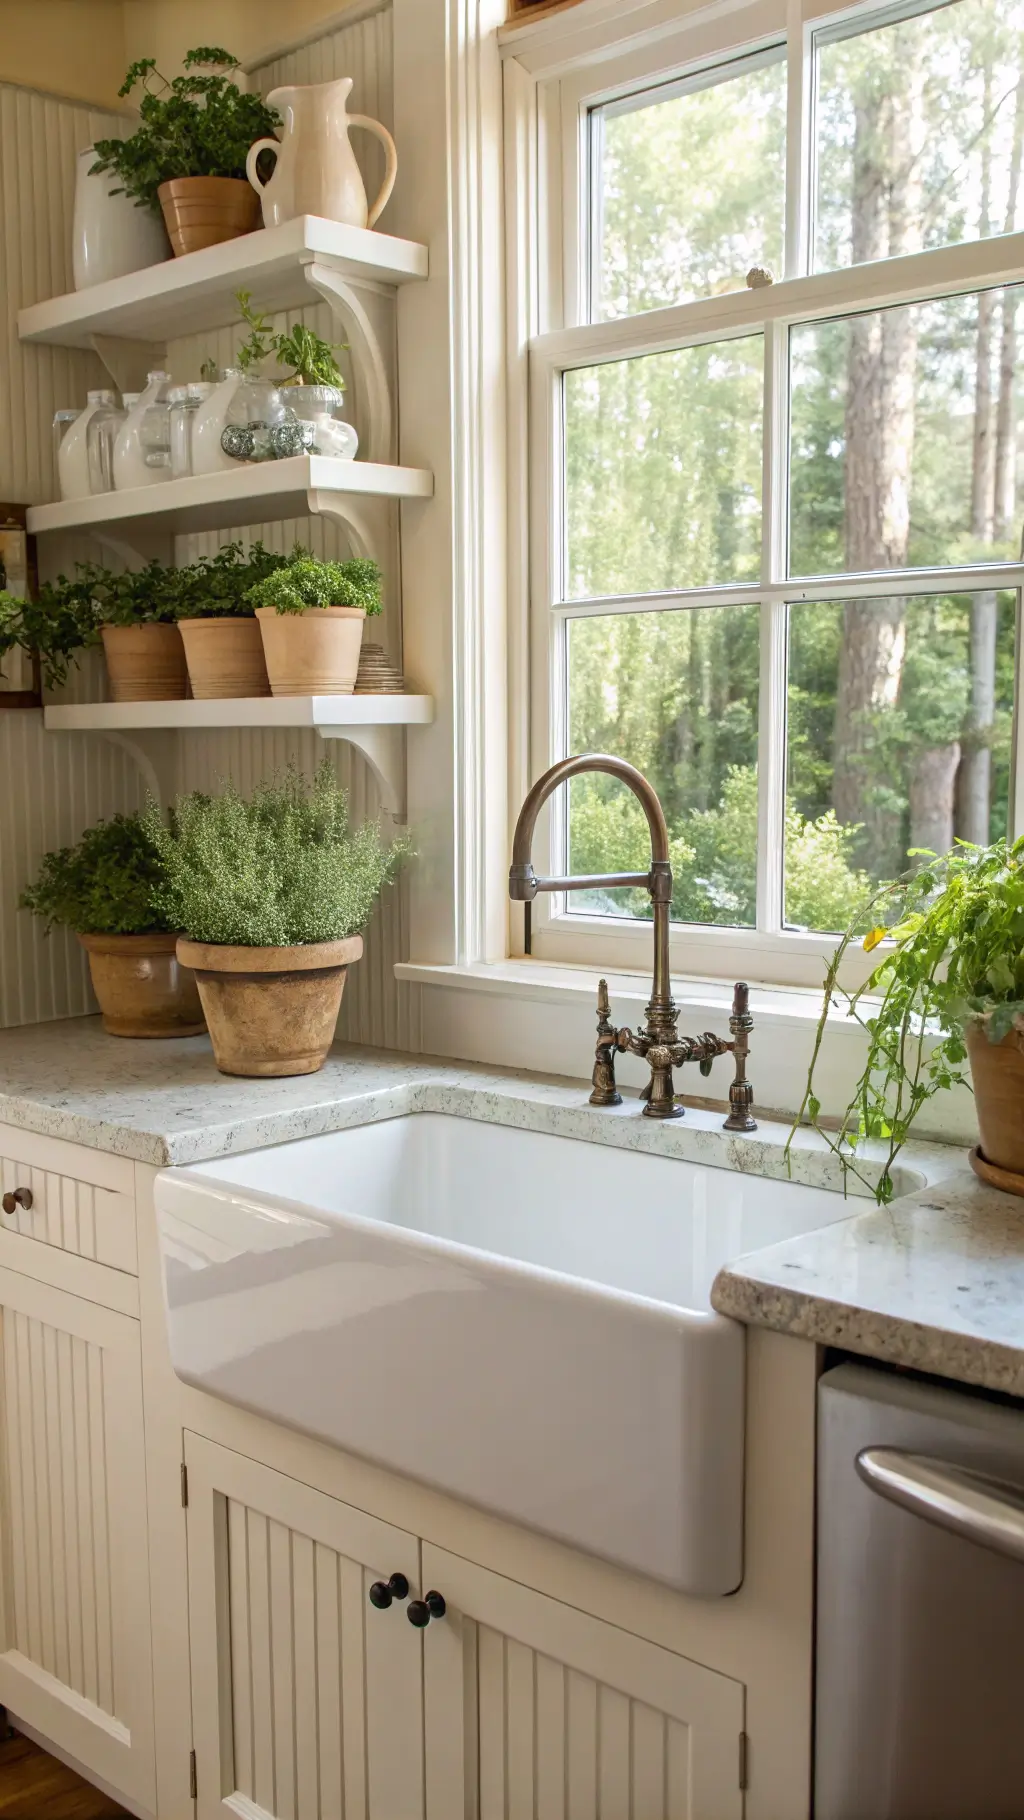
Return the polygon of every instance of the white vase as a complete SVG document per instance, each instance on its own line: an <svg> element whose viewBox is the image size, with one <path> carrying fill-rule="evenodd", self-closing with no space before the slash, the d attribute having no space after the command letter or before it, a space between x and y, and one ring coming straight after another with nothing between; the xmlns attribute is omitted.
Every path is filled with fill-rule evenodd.
<svg viewBox="0 0 1024 1820"><path fill-rule="evenodd" d="M156 370L147 374L147 385L130 410L114 442L112 462L114 487L120 490L161 483L170 479L169 466L154 466L147 459L147 451L141 436L143 421L150 407L164 400L172 377L164 370Z"/></svg>
<svg viewBox="0 0 1024 1820"><path fill-rule="evenodd" d="M382 124L370 117L346 111L353 84L351 77L320 84L277 88L267 96L267 103L283 116L281 139L261 138L251 146L246 159L246 175L261 197L264 225L269 228L303 215L313 215L360 227L372 227L389 199L397 171L397 154L393 139ZM349 127L359 126L375 134L384 146L386 162L385 180L373 205L369 209L365 189L349 138ZM264 186L255 169L261 151L273 152L276 161L273 172Z"/></svg>
<svg viewBox="0 0 1024 1820"><path fill-rule="evenodd" d="M221 443L222 434L228 419L228 413L236 393L245 380L245 375L240 368L226 368L222 380L214 386L208 397L199 404L193 416L191 435L192 475L210 474L238 469L238 461L223 450Z"/></svg>
<svg viewBox="0 0 1024 1820"><path fill-rule="evenodd" d="M107 389L87 392L87 405L69 426L60 443L57 458L59 490L62 499L75 499L89 496L92 492L88 450L88 427L93 418L114 408L115 394Z"/></svg>
<svg viewBox="0 0 1024 1820"><path fill-rule="evenodd" d="M171 255L163 220L146 208L138 208L127 194L111 194L111 186L118 187L119 179L112 173L90 175L90 165L95 161L95 149L91 145L78 152L72 235L72 265L75 288L79 290L162 262Z"/></svg>

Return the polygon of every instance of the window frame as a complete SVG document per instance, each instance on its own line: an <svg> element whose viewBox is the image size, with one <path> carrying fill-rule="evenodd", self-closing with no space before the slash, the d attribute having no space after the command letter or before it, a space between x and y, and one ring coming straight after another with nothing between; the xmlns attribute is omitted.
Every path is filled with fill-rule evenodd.
<svg viewBox="0 0 1024 1820"><path fill-rule="evenodd" d="M1011 827L1024 834L1024 754L1018 732L1022 682L1021 604L1024 562L788 577L789 334L801 324L1024 281L1024 232L961 243L831 272L813 273L813 61L816 45L936 9L925 0L829 9L818 0L787 0L758 0L736 11L714 8L637 43L629 28L643 0L624 0L625 17L586 44L586 4L577 13L580 63L562 51L554 72L531 85L506 67L506 101L521 130L529 115L527 167L510 178L510 323L524 357L510 376L529 388L519 418L520 534L522 612L516 618L513 584L510 677L529 681L526 719L513 746L510 780L513 824L523 787L563 753L566 621L599 613L755 603L760 608L759 791L756 927L673 924L673 971L715 979L742 972L777 985L820 986L822 959L839 937L782 927L782 894L787 638L787 605L804 601L995 588L1017 590L1017 679L1011 764ZM764 439L761 576L758 582L580 602L559 600L562 547L562 387L565 371L755 333L764 336ZM631 317L589 321L591 110L662 88L699 89L783 45L787 63L786 260L784 274L770 287L698 299ZM618 971L643 971L649 964L650 924L568 910L565 894L538 897L527 928L513 920L511 952L566 964L596 964ZM538 824L534 858L538 870L563 871L567 792L560 791ZM870 963L852 955L847 984L865 976Z"/></svg>

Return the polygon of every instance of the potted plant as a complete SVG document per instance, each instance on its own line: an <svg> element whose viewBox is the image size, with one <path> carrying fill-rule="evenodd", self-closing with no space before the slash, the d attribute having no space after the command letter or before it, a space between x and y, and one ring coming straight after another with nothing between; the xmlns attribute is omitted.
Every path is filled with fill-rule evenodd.
<svg viewBox="0 0 1024 1820"><path fill-rule="evenodd" d="M98 632L90 600L60 577L56 583L42 585L35 599L16 597L5 591L0 592L0 663L9 652L18 648L28 656L32 664L35 690L61 688L67 680L71 664L81 649L98 642Z"/></svg>
<svg viewBox="0 0 1024 1820"><path fill-rule="evenodd" d="M119 93L124 98L141 85L140 126L127 139L97 139L91 174L112 172L138 206L162 211L175 255L181 255L255 230L259 219L259 200L245 175L246 155L256 139L274 135L281 117L256 94L243 90L231 79L240 67L234 55L219 47L199 47L188 52L184 60L185 74L170 81L160 75L151 57L131 64Z"/></svg>
<svg viewBox="0 0 1024 1820"><path fill-rule="evenodd" d="M240 313L251 333L235 354L238 376L226 415L232 447L226 451L237 459L279 458L306 452L346 459L353 458L359 446L355 428L335 415L343 401L345 381L335 359L336 347L301 322L288 331L275 332L268 316L252 309L250 292L241 289L235 294ZM288 373L283 381L275 382L262 376L266 363L272 358ZM261 449L252 429L246 430L245 416L268 429Z"/></svg>
<svg viewBox="0 0 1024 1820"><path fill-rule="evenodd" d="M56 925L72 928L88 955L90 974L106 1031L115 1036L145 1038L194 1035L206 1028L194 977L176 956L177 935L159 907L158 894L164 883L161 857L142 816L119 815L88 828L76 846L46 853L36 880L21 896L20 905L45 919L47 932Z"/></svg>
<svg viewBox="0 0 1024 1820"><path fill-rule="evenodd" d="M197 699L252 698L271 694L261 632L248 592L255 584L285 564L289 559L268 550L258 541L246 553L239 541L224 546L216 555L180 571L179 629L182 637L193 696Z"/></svg>
<svg viewBox="0 0 1024 1820"><path fill-rule="evenodd" d="M112 701L122 702L184 699L187 693L187 673L183 643L176 621L181 602L184 572L152 560L142 570L114 572L93 564L76 564L77 580L64 584L70 596L89 599L102 639Z"/></svg>
<svg viewBox="0 0 1024 1820"><path fill-rule="evenodd" d="M260 786L249 801L230 788L214 798L196 792L179 798L170 828L151 809L148 824L165 869L161 900L166 918L186 931L177 946L180 962L195 971L218 1068L225 1074L262 1077L307 1074L321 1069L333 1039L347 970L363 953L360 933L382 888L393 876L406 849L401 841L385 851L376 823L350 830L346 798L326 758L309 785L293 770Z"/></svg>
<svg viewBox="0 0 1024 1820"><path fill-rule="evenodd" d="M844 1167L886 1202L893 1196L892 1165L924 1105L937 1093L967 1081L964 1069L969 1058L981 1140L970 1159L978 1174L1013 1192L1024 1195L1024 839L979 848L962 843L941 860L927 854L915 875L883 886L843 936L826 974L824 997L804 1100L797 1118L816 1127ZM824 1127L815 1080L829 1009L842 1003L866 1030L867 1051L861 1075L837 1133ZM860 939L868 953L886 944L879 962L863 986L850 994L838 985L838 973L850 945ZM857 1144L863 1137L882 1138L889 1147L879 1184L858 1168Z"/></svg>
<svg viewBox="0 0 1024 1820"><path fill-rule="evenodd" d="M352 694L356 680L364 619L381 612L380 571L375 561L355 558L345 562L318 561L303 552L255 584L248 592L261 628L272 693L276 696Z"/></svg>

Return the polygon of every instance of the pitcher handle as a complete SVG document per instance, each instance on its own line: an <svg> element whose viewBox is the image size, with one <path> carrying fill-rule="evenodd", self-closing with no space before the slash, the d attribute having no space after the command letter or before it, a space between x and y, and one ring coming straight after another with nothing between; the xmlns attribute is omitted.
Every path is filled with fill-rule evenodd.
<svg viewBox="0 0 1024 1820"><path fill-rule="evenodd" d="M255 141L248 150L245 163L246 177L253 188L262 196L265 186L257 176L256 162L260 153L265 150L272 150L276 156L280 154L282 144L274 137L263 137Z"/></svg>
<svg viewBox="0 0 1024 1820"><path fill-rule="evenodd" d="M348 126L361 126L376 135L384 146L386 158L386 171L381 189L367 216L367 228L373 227L390 198L396 178L398 165L397 150L392 136L380 122L370 117L359 114L348 114Z"/></svg>

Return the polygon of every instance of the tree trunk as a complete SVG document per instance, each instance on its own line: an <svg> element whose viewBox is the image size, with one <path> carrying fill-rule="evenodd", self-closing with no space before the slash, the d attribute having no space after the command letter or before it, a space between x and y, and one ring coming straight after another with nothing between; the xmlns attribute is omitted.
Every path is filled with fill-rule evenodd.
<svg viewBox="0 0 1024 1820"><path fill-rule="evenodd" d="M845 432L845 561L850 571L902 567L908 558L909 496L914 433L914 374L917 347L916 314L908 308L857 314L851 320ZM846 605L838 671L835 725L833 803L840 822L862 825L861 849L876 875L900 867L900 817L887 802L878 801L871 776L876 716L898 700L905 648L905 602L895 598L870 603L853 600ZM917 250L921 242L920 154L923 136L922 76L916 64L905 62L890 93L871 92L858 101L855 112L854 175L852 238L855 262Z"/></svg>
<svg viewBox="0 0 1024 1820"><path fill-rule="evenodd" d="M960 746L955 743L922 750L915 756L910 783L910 847L924 849L943 856L952 847L954 838L954 799L957 770L960 760Z"/></svg>

